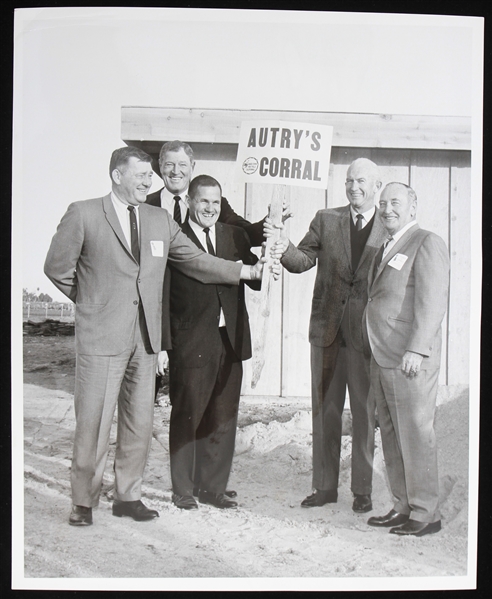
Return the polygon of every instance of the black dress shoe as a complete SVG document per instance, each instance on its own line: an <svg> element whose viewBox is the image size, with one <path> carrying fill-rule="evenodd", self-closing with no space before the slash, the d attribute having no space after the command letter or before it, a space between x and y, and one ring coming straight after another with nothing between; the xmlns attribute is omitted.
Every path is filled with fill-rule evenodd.
<svg viewBox="0 0 492 599"><path fill-rule="evenodd" d="M209 504L219 508L233 508L238 506L237 502L233 501L227 497L225 493L220 494L216 494L211 492L200 490L199 495L199 502L205 504Z"/></svg>
<svg viewBox="0 0 492 599"><path fill-rule="evenodd" d="M69 518L69 524L73 526L85 526L92 525L93 521L92 514L92 508L83 506L72 505L72 509Z"/></svg>
<svg viewBox="0 0 492 599"><path fill-rule="evenodd" d="M122 501L114 500L112 508L112 514L117 517L128 516L137 521L144 521L153 519L160 516L156 510L149 509L143 504L141 500L129 501Z"/></svg>
<svg viewBox="0 0 492 599"><path fill-rule="evenodd" d="M390 529L389 533L404 536L415 536L420 537L429 534L438 533L441 529L441 520L431 523L420 522L412 519L408 519L407 522L402 525Z"/></svg>
<svg viewBox="0 0 492 599"><path fill-rule="evenodd" d="M237 492L234 490L226 490L224 493L227 497L232 498L238 497L237 496ZM193 490L193 495L194 497L198 497L199 493L199 491L198 487L194 487Z"/></svg>
<svg viewBox="0 0 492 599"><path fill-rule="evenodd" d="M301 507L316 507L324 505L327 503L337 503L337 490L319 490L315 489L313 493L304 499L301 503Z"/></svg>
<svg viewBox="0 0 492 599"><path fill-rule="evenodd" d="M372 510L372 503L370 494L354 494L354 499L352 508L354 512L359 513L364 513Z"/></svg>
<svg viewBox="0 0 492 599"><path fill-rule="evenodd" d="M395 511L396 510L392 510L384 516L378 517L373 517L369 518L367 524L371 526L380 527L393 527L401 525L405 523L409 520L409 515L401 514Z"/></svg>
<svg viewBox="0 0 492 599"><path fill-rule="evenodd" d="M193 496L189 495L179 495L173 493L172 497L172 501L175 506L181 509L189 510L194 509L198 509L198 506Z"/></svg>

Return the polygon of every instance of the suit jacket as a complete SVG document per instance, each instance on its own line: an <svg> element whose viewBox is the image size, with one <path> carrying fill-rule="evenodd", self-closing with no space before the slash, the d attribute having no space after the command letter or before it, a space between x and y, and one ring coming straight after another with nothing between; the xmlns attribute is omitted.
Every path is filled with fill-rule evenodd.
<svg viewBox="0 0 492 599"><path fill-rule="evenodd" d="M440 367L441 337L441 324L447 307L449 279L449 262L448 251L444 242L438 235L414 225L396 242L374 273L374 263L370 270L368 285L368 303L364 315L364 320L369 342L374 358L379 366L386 368L396 368L400 366L403 355L407 350L424 355L421 366L422 370ZM406 260L399 270L389 264L396 254L405 256Z"/></svg>
<svg viewBox="0 0 492 599"><path fill-rule="evenodd" d="M219 217L219 222L243 228L248 235L252 246L259 246L264 242L263 227L263 220L253 224L236 214L225 197L221 197L221 211ZM146 203L154 206L161 207L161 189L147 196Z"/></svg>
<svg viewBox="0 0 492 599"><path fill-rule="evenodd" d="M60 291L76 303L76 349L78 353L94 355L117 355L126 349L131 338L139 304L143 306L151 347L157 353L161 348L162 291L165 267L168 260L189 276L196 277L204 283L220 283L239 284L240 265L217 259L202 252L195 246L166 212L144 204L139 209L140 265L136 262L127 243L109 193L106 197L72 203L63 217L53 238L45 263L45 273Z"/></svg>
<svg viewBox="0 0 492 599"><path fill-rule="evenodd" d="M318 211L310 225L309 231L297 247L290 244L280 263L289 271L298 273L306 271L318 264L313 296L309 333L309 342L315 346L326 347L332 344L340 327L345 310L348 310L349 328L351 341L356 350L363 351L362 328L362 316L367 300L367 283L369 268L373 258L387 235L376 213L372 229L355 272L352 268L350 233L350 206Z"/></svg>
<svg viewBox="0 0 492 599"><path fill-rule="evenodd" d="M171 267L171 297L170 301L172 344L171 360L180 366L195 368L206 365L213 354L221 351L222 344L218 328L220 311L222 307L228 338L239 361L251 358L251 340L248 315L244 295L244 284L234 285L207 285L192 279L185 274ZM259 259L250 252L250 242L243 229L217 222L216 227L216 256L233 261L241 261L246 264L255 264ZM182 230L198 248L204 249L201 243L188 223L183 223ZM254 289L260 289L261 281L252 281L247 283Z"/></svg>

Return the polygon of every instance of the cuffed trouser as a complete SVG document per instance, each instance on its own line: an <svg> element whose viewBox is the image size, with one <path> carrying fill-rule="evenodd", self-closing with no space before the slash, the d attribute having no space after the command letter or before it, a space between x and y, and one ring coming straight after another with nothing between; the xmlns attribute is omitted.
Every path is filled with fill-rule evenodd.
<svg viewBox="0 0 492 599"><path fill-rule="evenodd" d="M122 501L132 501L141 498L141 483L150 448L152 436L156 355L151 351L143 312L140 308L135 324L133 338L127 350L117 356L99 356L76 354L76 374L74 399L76 424L71 474L72 504L90 507L97 507L109 446L110 431L117 402L118 408L117 441L114 467L116 498Z"/></svg>
<svg viewBox="0 0 492 599"><path fill-rule="evenodd" d="M191 495L194 487L194 477L199 483L200 489L218 494L225 492L232 464L235 442L238 410L242 377L242 362L238 360L228 339L226 329L221 327L222 350L214 354L205 366L198 368L186 368L186 364L176 364L171 354L170 361L170 397L172 405L170 424L170 461L173 492L179 495ZM194 474L194 463L199 471Z"/></svg>
<svg viewBox="0 0 492 599"><path fill-rule="evenodd" d="M349 391L352 423L351 489L354 494L370 494L372 490L373 458L374 452L375 402L368 396L369 386L369 359L354 348L345 329L345 322L342 322L342 327L333 343L327 347L311 346L312 406L313 438L313 488L320 490L336 490L338 486L342 429L342 418L347 386Z"/></svg>
<svg viewBox="0 0 492 599"><path fill-rule="evenodd" d="M409 515L411 519L421 522L432 523L440 519L437 450L434 422L438 383L439 368L428 370L421 370L415 378L407 378L400 369L384 368L378 366L373 357L371 361L371 394L376 401L381 432L384 457L390 485L395 501L394 509L399 513Z"/></svg>

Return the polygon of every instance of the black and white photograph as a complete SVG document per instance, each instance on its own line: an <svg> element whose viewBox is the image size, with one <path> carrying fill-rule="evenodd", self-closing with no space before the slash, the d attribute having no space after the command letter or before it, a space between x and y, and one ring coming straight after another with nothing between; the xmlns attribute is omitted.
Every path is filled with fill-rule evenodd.
<svg viewBox="0 0 492 599"><path fill-rule="evenodd" d="M478 515L484 18L471 16L315 11L167 8L48 7L15 9L12 218L12 589L248 591L454 590L476 588Z"/></svg>

